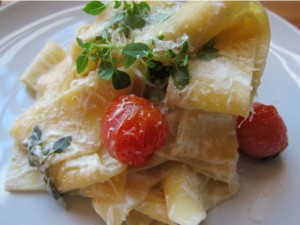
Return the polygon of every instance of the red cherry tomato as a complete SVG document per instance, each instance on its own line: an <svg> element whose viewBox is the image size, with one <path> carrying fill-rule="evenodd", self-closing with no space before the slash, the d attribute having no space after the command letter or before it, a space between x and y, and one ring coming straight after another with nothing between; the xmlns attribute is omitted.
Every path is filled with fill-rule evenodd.
<svg viewBox="0 0 300 225"><path fill-rule="evenodd" d="M168 125L165 117L159 109L154 106L151 102L143 98L132 95L127 95L114 99L108 107L103 119L101 128L103 144L108 150L112 157L126 164L136 166L144 164L150 159L154 152L163 146L167 141L169 132Z"/></svg>
<svg viewBox="0 0 300 225"><path fill-rule="evenodd" d="M274 106L270 105L266 105L259 103L254 103L253 108L255 113L250 113L249 117L246 119L242 117L238 117L237 124L238 124L237 133L240 151L250 156L255 158L262 159L271 158L276 156L285 149L288 145L287 130L283 120Z"/></svg>

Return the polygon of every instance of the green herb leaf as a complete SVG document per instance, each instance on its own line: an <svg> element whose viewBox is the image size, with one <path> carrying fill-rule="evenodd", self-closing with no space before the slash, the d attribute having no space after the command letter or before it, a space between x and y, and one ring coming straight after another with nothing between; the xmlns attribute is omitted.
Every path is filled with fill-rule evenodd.
<svg viewBox="0 0 300 225"><path fill-rule="evenodd" d="M176 57L177 56L174 52L173 50L169 49L167 52L170 58L172 59Z"/></svg>
<svg viewBox="0 0 300 225"><path fill-rule="evenodd" d="M182 67L186 67L188 64L189 55L185 55L181 60L182 61L178 64Z"/></svg>
<svg viewBox="0 0 300 225"><path fill-rule="evenodd" d="M138 58L126 55L123 55L123 64L125 68L127 68L131 66L137 59Z"/></svg>
<svg viewBox="0 0 300 225"><path fill-rule="evenodd" d="M50 149L42 149L43 156L44 154L45 156L49 154L50 153Z"/></svg>
<svg viewBox="0 0 300 225"><path fill-rule="evenodd" d="M99 1L92 1L87 4L86 5L83 9L85 12L91 15L99 15L105 10L106 6L105 4Z"/></svg>
<svg viewBox="0 0 300 225"><path fill-rule="evenodd" d="M142 43L134 43L134 42L127 45L123 48L122 54L125 55L137 58L140 58L148 55L148 52L150 49L146 44Z"/></svg>
<svg viewBox="0 0 300 225"><path fill-rule="evenodd" d="M216 42L215 39L211 39L208 43L203 46L202 51L201 51L197 54L197 58L203 61L209 61L213 59L218 58L220 56L219 51L216 47L215 49Z"/></svg>
<svg viewBox="0 0 300 225"><path fill-rule="evenodd" d="M113 87L117 90L119 90L127 87L130 86L131 82L130 76L125 72L119 70L115 70L115 72L112 77L112 79Z"/></svg>
<svg viewBox="0 0 300 225"><path fill-rule="evenodd" d="M141 2L139 3L133 2L134 6L134 9L137 9L140 14L142 13L146 13L145 14L149 12L151 10L150 5L146 2Z"/></svg>
<svg viewBox="0 0 300 225"><path fill-rule="evenodd" d="M203 61L210 61L210 60L218 58L220 56L221 56L219 53L218 49L214 48L211 48L199 53L198 55L197 53L197 58Z"/></svg>
<svg viewBox="0 0 300 225"><path fill-rule="evenodd" d="M121 1L117 0L115 0L114 3L115 3L114 8L116 9L120 7L121 5Z"/></svg>
<svg viewBox="0 0 300 225"><path fill-rule="evenodd" d="M162 40L164 39L164 35L162 34L158 35L157 34L157 39Z"/></svg>
<svg viewBox="0 0 300 225"><path fill-rule="evenodd" d="M29 165L33 167L37 167L39 170L44 181L46 185L47 190L57 201L65 206L63 198L63 194L58 191L53 183L49 174L49 169L46 163L50 157L57 153L61 153L67 149L71 143L72 137L68 136L60 139L54 143L53 148L51 151L49 149L45 149L41 140L42 136L42 132L38 126L36 125L33 130L31 136L25 141L28 152L28 157ZM30 141L32 145L26 144ZM40 151L42 154L41 156Z"/></svg>
<svg viewBox="0 0 300 225"><path fill-rule="evenodd" d="M102 79L106 80L110 80L111 79L114 72L114 68L112 64L110 62L102 61L99 67L98 74L98 76Z"/></svg>
<svg viewBox="0 0 300 225"><path fill-rule="evenodd" d="M186 53L188 49L189 45L188 41L186 40L183 44L182 48L180 52L181 53Z"/></svg>
<svg viewBox="0 0 300 225"><path fill-rule="evenodd" d="M71 136L68 136L61 138L54 143L53 147L53 151L56 153L61 153L65 151L70 145L72 141L72 137Z"/></svg>
<svg viewBox="0 0 300 225"><path fill-rule="evenodd" d="M101 37L104 39L108 40L111 36L111 35L108 30L108 28L107 28L103 29L103 30L101 34Z"/></svg>
<svg viewBox="0 0 300 225"><path fill-rule="evenodd" d="M123 14L124 16L121 27L123 31L128 37L130 29L139 29L145 26L146 22L146 20L145 18L148 13L151 9L148 3L144 2L137 3L133 1L132 5L131 5L125 1L124 4L125 13Z"/></svg>
<svg viewBox="0 0 300 225"><path fill-rule="evenodd" d="M146 22L145 19L143 19L140 15L132 14L128 14L124 16L123 22L123 26L126 28L135 29L139 29L145 26Z"/></svg>
<svg viewBox="0 0 300 225"><path fill-rule="evenodd" d="M189 83L190 77L189 72L187 67L186 67L175 66L171 68L171 73L173 80L174 84L177 88L181 90L185 88L185 86Z"/></svg>
<svg viewBox="0 0 300 225"><path fill-rule="evenodd" d="M90 48L91 44L89 43L84 43L83 40L77 37L76 40L78 44L80 47L85 49Z"/></svg>
<svg viewBox="0 0 300 225"><path fill-rule="evenodd" d="M41 140L42 134L42 132L38 125L36 125L33 130L31 137L33 140L37 141Z"/></svg>
<svg viewBox="0 0 300 225"><path fill-rule="evenodd" d="M77 73L81 73L87 68L88 62L88 55L83 54L79 56L78 57L76 61L76 65Z"/></svg>

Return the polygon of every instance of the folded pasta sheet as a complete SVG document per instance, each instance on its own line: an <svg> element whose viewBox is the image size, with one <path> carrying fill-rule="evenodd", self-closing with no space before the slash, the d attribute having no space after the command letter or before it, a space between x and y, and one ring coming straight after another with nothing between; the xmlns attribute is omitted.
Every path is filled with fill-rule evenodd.
<svg viewBox="0 0 300 225"><path fill-rule="evenodd" d="M262 6L256 3L237 3L233 1L229 1L224 3L216 2L217 6L215 13L206 13L206 23L214 25L208 26L204 25L199 28L197 33L193 32L190 37L201 40L205 36L205 41L200 44L200 48L196 44L197 56L189 62L190 64L191 82L182 90L178 90L171 81L167 92L169 101L178 106L190 109L200 109L212 112L219 112L237 115L247 116L249 112L263 70L266 62L270 39L270 34L268 18ZM204 9L212 7L212 4L204 1L203 5L198 6ZM185 6L193 10L198 4L195 2ZM198 13L188 13L189 17L194 17L194 21L197 21ZM244 5L242 9L237 7L238 12L230 11L240 4ZM223 17L220 11L222 9L228 13L227 17ZM185 21L180 21L180 27L185 27ZM178 31L174 30L174 36ZM219 20L215 23L216 18ZM226 23L230 20L230 24ZM170 23L168 27L172 27ZM201 27L205 27L204 31Z"/></svg>
<svg viewBox="0 0 300 225"><path fill-rule="evenodd" d="M49 180L56 193L73 193L90 199L96 213L109 225L171 224L194 225L200 224L207 216L207 211L237 193L239 187L237 170L238 154L238 144L236 134L236 119L238 115L248 116L265 64L269 46L270 34L268 19L265 11L258 2L234 1L190 1L186 2L155 2L143 3L127 2L106 2L102 13L93 24L81 27L78 31L77 38L71 43L70 52L53 43L48 43L38 55L22 77L22 81L36 93L37 102L15 121L10 131L15 141L6 183L7 190L12 191L44 190L49 187ZM151 159L143 165L135 167L123 163L109 153L102 143L101 123L107 107L115 97L132 94L151 99L165 116L169 127L169 138L165 145L157 151ZM115 117L116 124L121 122ZM36 157L40 157L41 161L36 161ZM110 131L116 129L110 126Z"/></svg>
<svg viewBox="0 0 300 225"><path fill-rule="evenodd" d="M31 65L25 72L22 76L21 79L26 85L34 91L36 91L38 86L39 80L44 76L53 68L58 64L66 57L66 53L64 49L63 49L55 43L53 42L48 42L44 48L41 51L35 58Z"/></svg>

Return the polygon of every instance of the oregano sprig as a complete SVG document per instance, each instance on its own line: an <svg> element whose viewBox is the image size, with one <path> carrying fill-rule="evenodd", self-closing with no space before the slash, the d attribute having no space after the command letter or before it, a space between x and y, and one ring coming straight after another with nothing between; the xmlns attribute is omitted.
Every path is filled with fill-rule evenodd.
<svg viewBox="0 0 300 225"><path fill-rule="evenodd" d="M77 37L77 43L82 49L82 53L78 57L76 61L77 72L81 73L86 70L90 60L94 61L98 66L98 77L105 80L112 80L113 87L118 90L130 86L131 84L130 76L125 71L133 65L137 60L145 66L145 70L144 77L155 86L160 89L164 89L167 76L157 73L159 67L165 73L172 76L174 83L177 88L182 89L188 84L190 77L188 69L188 62L189 56L187 53L189 46L188 40L183 41L181 44L177 43L173 48L157 52L150 48L155 48L156 41L163 41L165 35L158 35L156 39L152 41L152 44L148 46L146 43L136 42L132 38L128 38L132 30L143 28L147 22L147 17L151 10L150 6L145 2L139 2L115 1L104 4L96 1L87 4L83 11L93 15L100 15L108 5L114 3L113 7L119 10L102 31L100 35L92 40L85 42ZM116 33L120 35L125 35L127 43L120 43L116 44L112 36ZM157 83L164 84L157 86ZM158 76L153 76L153 72ZM112 54L118 52L120 54Z"/></svg>
<svg viewBox="0 0 300 225"><path fill-rule="evenodd" d="M64 200L63 199L64 195L59 192L55 186L49 174L49 169L47 163L49 159L55 154L59 154L64 152L70 145L72 141L72 137L68 136L58 139L53 145L51 149L45 148L44 144L42 140L42 132L38 125L36 125L33 130L31 135L24 141L24 145L28 151L28 158L30 166L35 167L39 170L46 185L47 191L59 202L65 206Z"/></svg>

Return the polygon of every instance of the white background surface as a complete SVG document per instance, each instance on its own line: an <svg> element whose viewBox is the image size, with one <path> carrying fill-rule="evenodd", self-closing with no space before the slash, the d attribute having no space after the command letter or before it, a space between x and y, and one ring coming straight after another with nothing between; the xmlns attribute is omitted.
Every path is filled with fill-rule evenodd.
<svg viewBox="0 0 300 225"><path fill-rule="evenodd" d="M0 12L0 136L0 225L98 225L103 224L98 216L94 213L90 201L77 198L67 199L69 210L65 211L49 196L43 193L9 193L4 190L4 184L8 166L10 151L13 141L8 132L12 124L19 115L34 102L18 79L32 60L43 47L47 41L54 41L67 48L75 36L76 29L81 25L92 22L95 18L84 13L80 2L21 2L10 6ZM288 128L289 146L281 156L270 162L260 162L241 157L238 169L240 176L241 188L237 195L210 211L204 225L255 225L259 224L270 225L298 225L300 220L300 194L299 190L300 182L300 62L300 32L275 15L270 13L272 37L271 47L266 68L258 94L258 101L268 104L274 104L282 116Z"/></svg>

